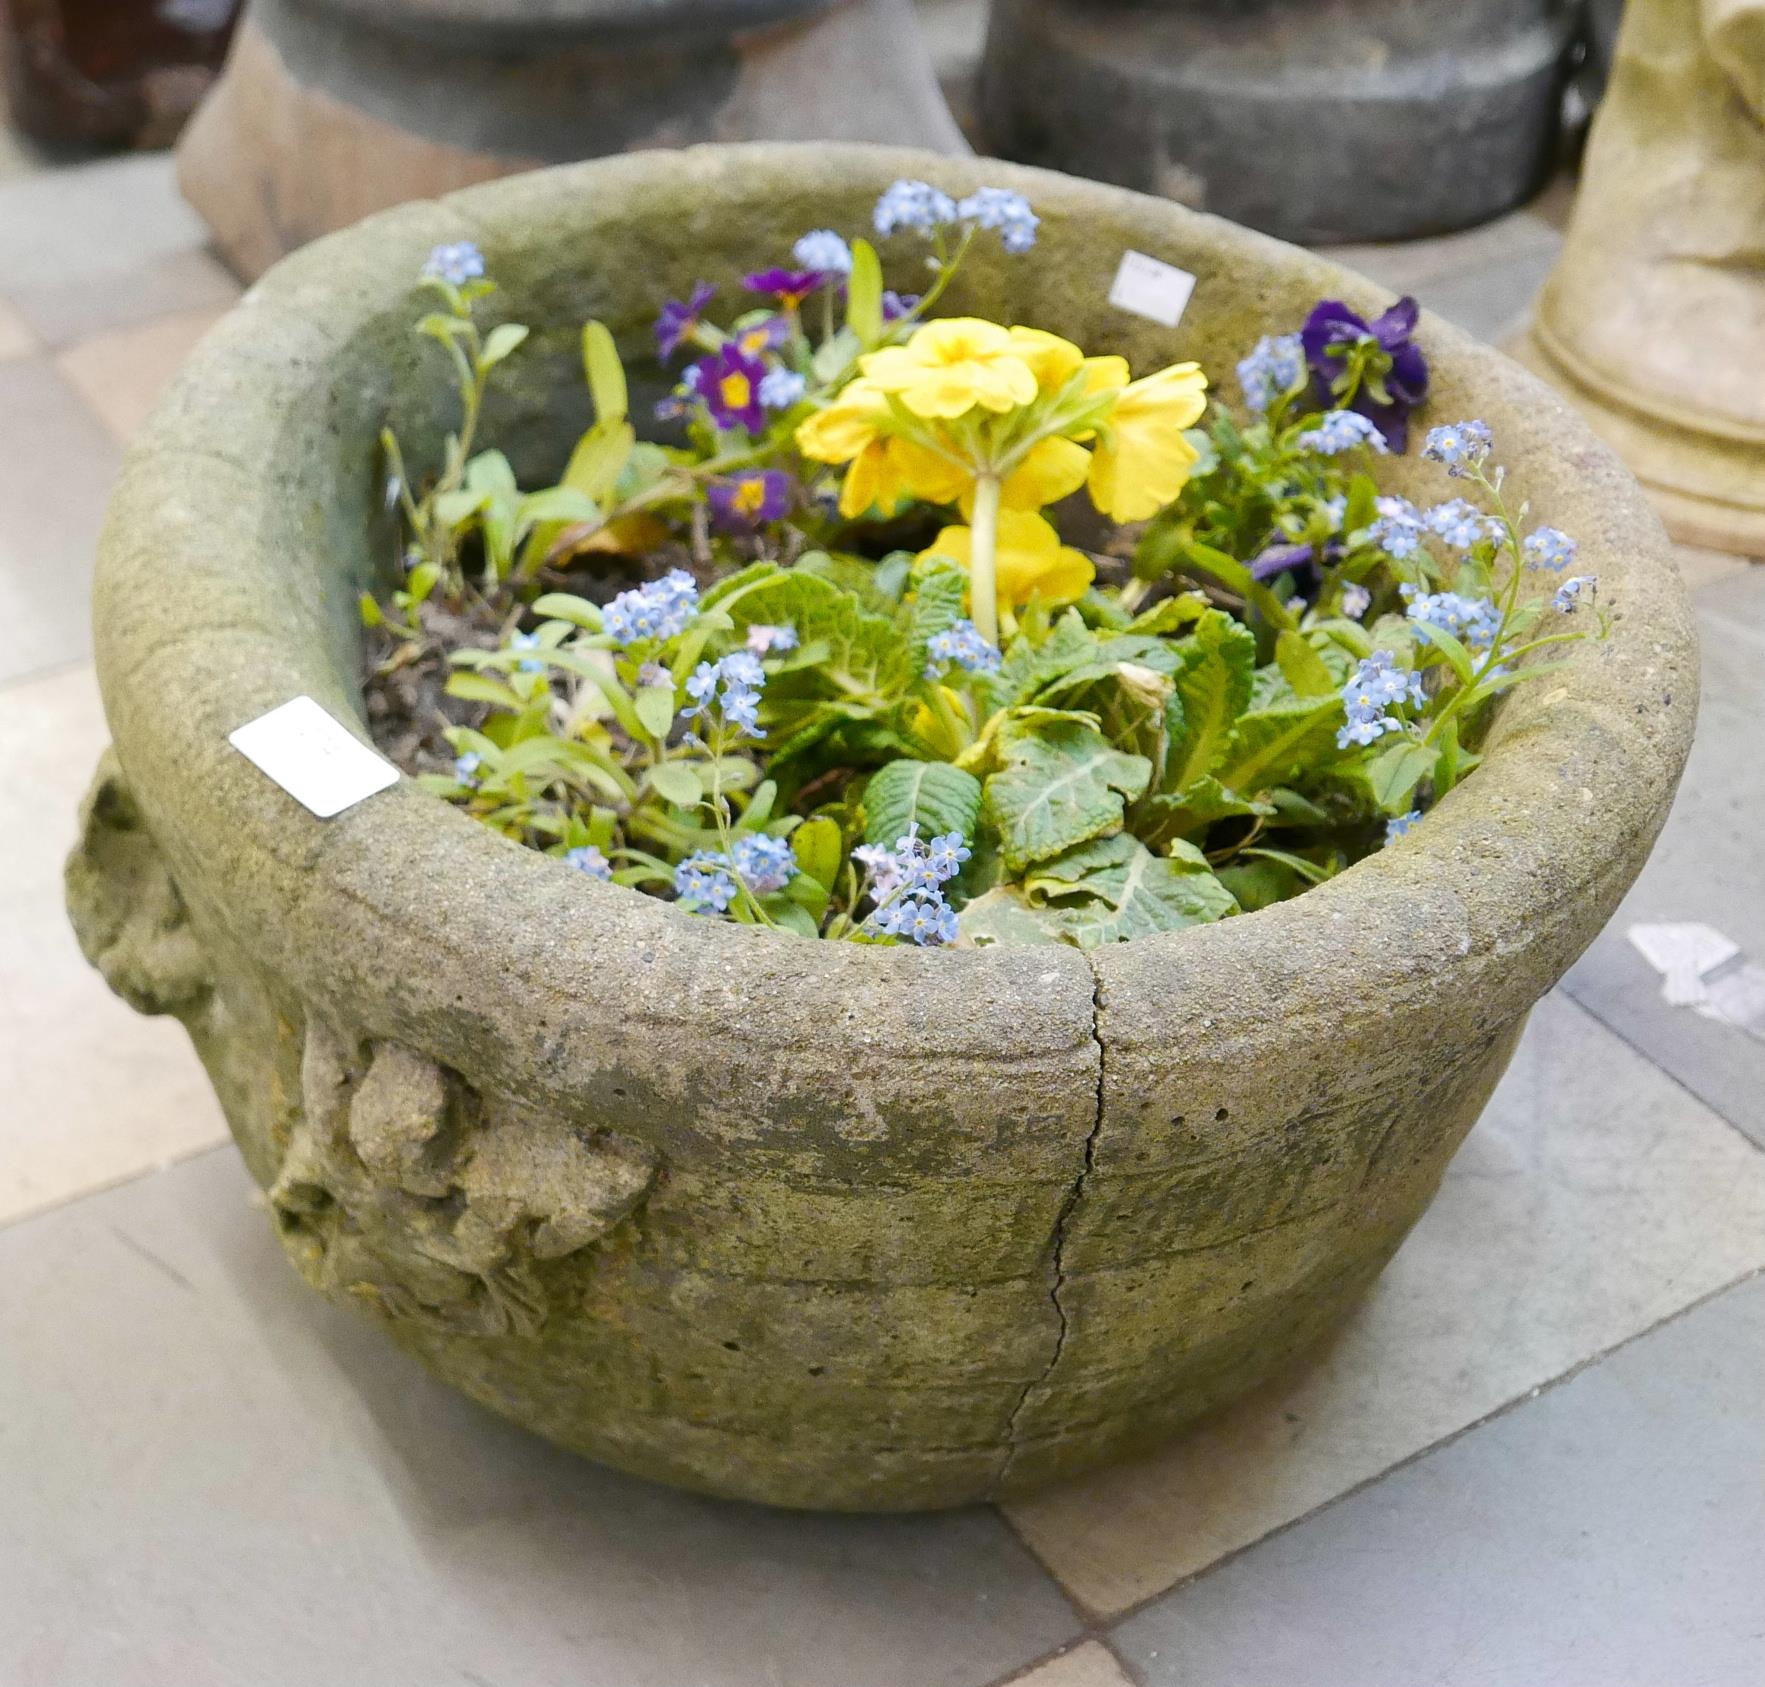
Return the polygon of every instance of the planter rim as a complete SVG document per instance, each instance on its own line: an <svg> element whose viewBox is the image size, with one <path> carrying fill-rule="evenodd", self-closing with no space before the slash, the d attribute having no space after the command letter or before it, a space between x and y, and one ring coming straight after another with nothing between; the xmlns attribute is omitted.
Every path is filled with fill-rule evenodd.
<svg viewBox="0 0 1765 1687"><path fill-rule="evenodd" d="M361 27L435 44L537 48L566 45L620 49L639 41L666 44L694 43L792 23L837 4L840 0L692 0L685 6L681 0L514 0L488 16L482 0L297 0L301 6L339 16Z"/></svg>
<svg viewBox="0 0 1765 1687"><path fill-rule="evenodd" d="M247 403L294 420L332 376L331 360L363 320L407 307L413 274L431 243L478 238L496 269L498 247L562 204L609 216L663 182L732 203L788 182L852 192L907 173L962 191L986 180L1027 192L1051 226L1096 217L1131 226L1137 246L1174 257L1207 247L1255 298L1258 274L1278 269L1368 310L1388 297L1368 282L1284 244L1161 200L1019 166L858 145L752 145L637 154L537 172L393 210L309 247L272 269L206 339L130 450L100 552L97 601L99 673L121 763L172 866L214 879L229 928L324 999L373 1015L334 958L308 953L297 932L367 918L409 976L396 1014L436 1036L449 1003L423 996L423 957L431 945L471 959L485 1001L453 998L469 1012L510 991L530 993L530 1019L551 1002L676 1003L683 1027L722 1014L726 1031L783 1048L813 1034L826 1062L848 1045L901 1041L903 1058L944 1053L1006 1064L1098 1036L1098 1003L1112 1009L1109 1038L1150 1046L1237 1006L1248 1040L1294 1034L1267 1014L1308 979L1308 1013L1365 1018L1393 998L1462 988L1461 962L1496 992L1489 1022L1511 1021L1559 977L1630 880L1663 818L1688 747L1696 700L1695 649L1687 603L1662 529L1635 480L1558 398L1516 365L1425 312L1422 331L1441 388L1502 412L1497 449L1537 516L1575 535L1614 619L1609 640L1575 647L1557 676L1528 685L1503 705L1479 769L1406 838L1300 897L1255 914L1088 953L1051 948L931 951L806 942L684 914L638 892L600 885L499 836L406 780L330 821L317 821L226 746L226 733L290 697L308 692L360 732L336 596L264 552L295 499L324 493L278 479L277 426L237 426ZM1223 385L1222 347L1208 370Z"/></svg>

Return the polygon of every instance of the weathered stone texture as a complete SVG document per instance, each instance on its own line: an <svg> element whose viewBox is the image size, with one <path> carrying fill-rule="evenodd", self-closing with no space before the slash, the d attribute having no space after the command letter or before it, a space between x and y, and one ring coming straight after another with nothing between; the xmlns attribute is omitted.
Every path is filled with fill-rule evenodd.
<svg viewBox="0 0 1765 1687"><path fill-rule="evenodd" d="M1697 689L1688 610L1659 529L1630 478L1542 387L1438 321L1424 322L1443 415L1484 415L1535 512L1579 536L1615 631L1506 703L1482 767L1407 840L1296 901L1243 919L1105 950L923 952L804 942L689 916L520 848L405 782L321 824L226 746L227 731L302 691L356 724L354 597L393 551L371 447L390 412L419 463L434 458L447 421L436 364L411 333L413 277L436 240L480 239L509 314L535 327L487 426L530 475L557 470L582 418L577 332L588 314L607 320L641 376L655 303L703 277L727 285L810 226L858 229L889 179L920 174L961 193L986 179L1026 191L1047 220L1034 258L981 251L950 305L1049 327L1146 370L1187 355L1223 369L1257 333L1288 329L1322 291L1376 309L1376 289L1314 258L1166 203L1036 172L870 148L703 149L541 173L390 213L281 264L207 340L129 456L104 543L97 584L99 669L115 739L70 876L70 903L88 953L138 1005L184 1017L295 1263L477 1399L572 1448L646 1475L714 1492L801 1506L911 1509L1024 1490L1164 1434L1283 1365L1342 1316L1415 1222L1505 1063L1526 1014L1615 907L1659 827L1686 751ZM1171 334L1104 302L1126 246L1178 263L1201 278L1182 331ZM1439 495L1438 471L1409 459L1391 465L1409 491Z"/></svg>

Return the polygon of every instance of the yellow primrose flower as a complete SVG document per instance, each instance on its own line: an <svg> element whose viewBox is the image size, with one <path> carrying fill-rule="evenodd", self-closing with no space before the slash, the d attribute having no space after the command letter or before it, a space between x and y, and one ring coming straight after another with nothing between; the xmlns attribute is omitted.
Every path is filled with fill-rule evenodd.
<svg viewBox="0 0 1765 1687"><path fill-rule="evenodd" d="M1204 413L1206 379L1193 362L1175 365L1122 389L1108 422L1109 431L1093 452L1089 492L1098 509L1117 522L1145 520L1174 499L1185 485L1199 454L1183 435Z"/></svg>
<svg viewBox="0 0 1765 1687"><path fill-rule="evenodd" d="M1081 597L1093 582L1095 571L1091 560L1080 551L1062 545L1056 529L1041 516L1028 511L1006 509L999 514L996 564L998 602L1014 609L1038 597L1050 608L1070 603ZM965 525L945 527L922 555L947 557L968 569L972 567L972 530Z"/></svg>
<svg viewBox="0 0 1765 1687"><path fill-rule="evenodd" d="M861 379L850 382L832 404L807 418L796 430L796 442L803 455L814 461L833 464L849 462L878 440L890 412L887 397L871 382Z"/></svg>
<svg viewBox="0 0 1765 1687"><path fill-rule="evenodd" d="M915 439L897 436L888 443L893 468L917 500L932 504L949 504L972 494L975 471L957 458Z"/></svg>
<svg viewBox="0 0 1765 1687"><path fill-rule="evenodd" d="M848 519L857 519L874 505L883 503L892 508L896 496L894 479L888 467L886 443L879 440L865 447L851 463L842 484L839 505L840 513Z"/></svg>
<svg viewBox="0 0 1765 1687"><path fill-rule="evenodd" d="M1037 442L1018 465L1002 478L1000 503L1004 509L1037 511L1066 497L1084 486L1090 471L1091 454L1068 438L1052 437ZM964 516L972 520L976 490L976 471L951 464L952 476L942 481L939 494L915 486L915 495L928 502L958 502Z"/></svg>
<svg viewBox="0 0 1765 1687"><path fill-rule="evenodd" d="M977 406L999 414L1032 403L1039 393L1036 376L1014 346L1008 329L975 317L931 321L918 328L905 345L885 348L860 358L862 374L881 392L898 396L906 411L919 418L950 420L964 415Z"/></svg>
<svg viewBox="0 0 1765 1687"><path fill-rule="evenodd" d="M1083 351L1071 342L1046 331L1014 325L1007 330L1011 349L1029 366L1037 381L1043 395L1059 391L1086 360Z"/></svg>

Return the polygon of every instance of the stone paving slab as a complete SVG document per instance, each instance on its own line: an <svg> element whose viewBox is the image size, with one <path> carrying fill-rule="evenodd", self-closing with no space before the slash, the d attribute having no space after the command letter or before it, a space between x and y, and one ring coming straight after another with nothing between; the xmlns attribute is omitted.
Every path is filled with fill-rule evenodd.
<svg viewBox="0 0 1765 1687"><path fill-rule="evenodd" d="M45 355L27 355L0 360L0 448L4 493L0 516L0 683L84 658L90 652L89 601L95 546L119 456L116 444Z"/></svg>
<svg viewBox="0 0 1765 1687"><path fill-rule="evenodd" d="M1757 1687L1765 1675L1765 1280L1753 1280L1663 1326L1543 1395L1189 1585L1132 1618L1115 1637L1144 1687L1611 1687Z"/></svg>
<svg viewBox="0 0 1765 1687"><path fill-rule="evenodd" d="M171 313L229 305L239 294L238 282L206 251L207 229L177 193L170 153L131 156L0 180L0 290L44 342L56 348L107 330Z"/></svg>
<svg viewBox="0 0 1765 1687"><path fill-rule="evenodd" d="M1087 1642L1011 1680L1008 1687L1134 1687L1117 1659L1105 1645L1095 1641Z"/></svg>
<svg viewBox="0 0 1765 1687"><path fill-rule="evenodd" d="M1624 935L1634 923L1695 921L1713 925L1739 943L1753 960L1765 966L1765 848L1761 848L1760 817L1765 811L1765 763L1760 760L1761 674L1765 674L1765 568L1741 568L1700 588L1697 597L1703 652L1703 696L1697 735L1678 799L1653 857L1610 925L1568 976L1565 987L1576 999L1709 1104L1765 1145L1765 1042L1663 1000L1660 977Z"/></svg>
<svg viewBox="0 0 1765 1687"><path fill-rule="evenodd" d="M1765 1155L1570 1001L1554 995L1541 1004L1509 1072L1449 1172L1442 1193L1346 1330L1297 1375L1271 1385L1153 1457L1013 1505L1007 1513L1047 1565L1084 1607L1106 1615L1120 1613L1362 1484L1765 1263Z"/></svg>
<svg viewBox="0 0 1765 1687"><path fill-rule="evenodd" d="M77 1196L214 1143L226 1135L221 1113L187 1038L175 1021L140 1017L113 995L81 955L62 907L62 864L77 835L78 805L108 735L89 664L0 690L0 1221ZM0 1496L10 1484L0 1475Z"/></svg>
<svg viewBox="0 0 1765 1687"><path fill-rule="evenodd" d="M314 1687L470 1687L983 1687L1080 1636L1072 1609L994 1513L983 1509L916 1518L820 1518L698 1499L609 1472L551 1448L434 1383L361 1318L325 1303L293 1275L230 1147L0 1230L0 1467L7 1473L0 1515L0 1681L44 1687Z"/></svg>

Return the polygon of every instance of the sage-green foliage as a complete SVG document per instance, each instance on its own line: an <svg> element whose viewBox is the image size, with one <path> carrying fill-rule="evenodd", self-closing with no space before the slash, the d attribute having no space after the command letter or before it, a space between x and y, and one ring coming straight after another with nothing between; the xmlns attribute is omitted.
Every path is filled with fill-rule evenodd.
<svg viewBox="0 0 1765 1687"><path fill-rule="evenodd" d="M1550 612L1521 561L1519 513L1505 508L1499 477L1472 476L1493 513L1477 542L1458 555L1431 541L1390 549L1368 453L1336 458L1305 449L1297 388L1249 427L1218 415L1187 491L1144 530L1129 577L1056 614L1032 601L989 664L937 659L938 642L966 623L966 571L937 554L864 556L823 508L737 554L710 544L700 515L708 476L784 461L796 409L759 441L712 435L669 450L637 442L618 353L598 323L584 332L584 368L597 414L555 486L524 492L500 452L473 449L486 379L524 336L507 326L481 336L472 309L491 289L432 282L445 305L418 325L447 351L460 392L462 421L433 480L419 494L389 433L385 448L414 548L408 580L368 617L420 639L418 607L434 591L497 605L508 631L498 649L454 651L451 694L483 708L481 725L450 734L462 763L431 787L508 836L556 854L591 851L621 885L673 894L684 862L732 863L745 839L789 840L789 883L758 889L730 870L729 918L804 935L882 942L876 857L905 839L959 838L970 854L942 889L966 944L1065 943L1087 948L1221 919L1292 896L1341 872L1471 772L1486 706L1586 629L1544 630ZM589 595L541 587L540 575L594 549L615 523L661 519L661 534L696 538L702 590L667 637L621 638ZM859 242L847 322L801 353L805 379L836 382L859 350L885 337L874 254ZM1395 704L1374 742L1353 742L1344 699L1362 665L1380 651L1422 694ZM742 650L760 663L754 730L690 704L689 681ZM1448 588L1487 603L1489 636L1476 648L1406 609L1406 598Z"/></svg>

